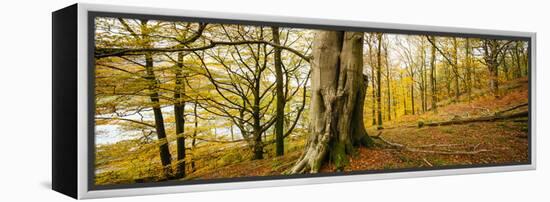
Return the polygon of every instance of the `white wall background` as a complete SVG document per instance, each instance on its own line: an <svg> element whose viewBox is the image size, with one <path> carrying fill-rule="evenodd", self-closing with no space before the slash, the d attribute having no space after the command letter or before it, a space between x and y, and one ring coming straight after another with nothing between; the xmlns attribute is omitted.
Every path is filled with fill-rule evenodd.
<svg viewBox="0 0 550 202"><path fill-rule="evenodd" d="M501 201L540 201L549 199L550 173L548 160L550 151L548 119L550 115L549 107L545 104L550 101L550 96L545 87L550 85L550 69L546 68L549 63L550 41L549 6L542 0L501 1L459 0L444 2L440 0L391 0L363 1L342 0L326 1L274 0L270 1L252 0L118 0L90 0L84 2L200 10L339 19L478 28L538 32L537 55L537 121L538 170L532 171L406 179L300 186L164 195L105 199L100 201L237 201L331 201ZM69 198L50 190L51 156L51 12L76 2L64 0L49 1L7 0L0 3L0 189L0 201L69 201Z"/></svg>

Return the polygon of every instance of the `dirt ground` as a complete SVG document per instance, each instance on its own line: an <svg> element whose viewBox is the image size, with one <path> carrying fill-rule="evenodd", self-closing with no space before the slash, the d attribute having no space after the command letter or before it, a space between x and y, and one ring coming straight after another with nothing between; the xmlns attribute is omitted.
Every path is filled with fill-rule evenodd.
<svg viewBox="0 0 550 202"><path fill-rule="evenodd" d="M527 102L528 92L527 81L519 80L502 87L508 93L498 99L491 96L479 96L469 102L463 101L440 107L437 114L430 112L419 115L400 117L398 121L388 122L384 125L387 129L377 130L373 128L368 128L368 133L372 136L378 135L388 142L400 144L408 148L413 148L413 151L402 149L382 147L370 148L358 148L349 158L349 164L345 167L345 171L360 171L451 166L472 166L500 164L510 164L527 163L529 159L529 138L528 123L527 118L489 122L476 122L472 123L442 126L420 127L410 127L417 124L419 120L426 122L448 120L454 118L465 118L486 116L515 105ZM189 175L186 179L209 179L254 176L264 176L279 175L292 166L302 153L300 149L287 152L283 157L271 157L261 160L247 160L216 169L200 170ZM332 164L328 163L321 168L321 172L334 172L335 170ZM303 140L297 145L293 145L299 148L303 145ZM526 106L515 110L527 110Z"/></svg>

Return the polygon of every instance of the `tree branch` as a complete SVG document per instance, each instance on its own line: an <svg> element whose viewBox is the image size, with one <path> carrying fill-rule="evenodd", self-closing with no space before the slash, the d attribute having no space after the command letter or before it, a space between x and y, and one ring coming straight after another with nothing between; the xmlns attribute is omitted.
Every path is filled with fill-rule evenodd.
<svg viewBox="0 0 550 202"><path fill-rule="evenodd" d="M275 47L283 49L293 53L297 55L303 59L309 62L312 56L307 56L296 50L292 48L275 44L271 42L262 40L256 40L258 41L250 40L244 40L242 41L227 42L225 41L212 41L207 45L199 47L182 47L178 45L172 47L162 48L135 48L131 49L123 48L95 48L95 58L99 58L115 56L132 55L139 55L144 53L142 52L169 52L192 51L197 51L209 49L221 45L234 45L257 44L266 44Z"/></svg>
<svg viewBox="0 0 550 202"><path fill-rule="evenodd" d="M106 120L117 120L126 121L142 125L150 127L155 128L155 125L139 121L131 119L115 117L95 117L95 119Z"/></svg>

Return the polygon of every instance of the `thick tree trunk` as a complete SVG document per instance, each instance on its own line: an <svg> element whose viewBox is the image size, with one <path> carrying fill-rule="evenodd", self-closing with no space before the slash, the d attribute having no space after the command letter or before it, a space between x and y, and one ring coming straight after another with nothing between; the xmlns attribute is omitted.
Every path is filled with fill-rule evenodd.
<svg viewBox="0 0 550 202"><path fill-rule="evenodd" d="M284 93L283 74L281 56L281 49L276 47L274 49L274 66L276 74L276 117L275 129L276 147L276 155L280 156L284 154L284 114L285 102ZM278 27L272 27L273 37L273 43L280 46L279 31Z"/></svg>
<svg viewBox="0 0 550 202"><path fill-rule="evenodd" d="M176 78L175 83L175 91L174 96L175 100L174 107L175 123L176 127L177 157L176 178L182 178L186 176L185 169L185 157L186 153L185 142L184 129L185 121L184 114L185 106L185 102L183 99L183 95L185 94L185 90L184 81L185 77L182 73L183 67L183 53L179 52L177 56L177 67L175 75Z"/></svg>
<svg viewBox="0 0 550 202"><path fill-rule="evenodd" d="M314 39L313 50L311 85L310 122L310 135L303 154L291 169L290 173L317 173L328 156L336 166L338 170L342 170L347 162L347 154L351 153L354 145L371 145L372 141L367 135L364 127L362 118L366 84L363 74L363 61L362 57L363 51L363 33L357 32L319 31Z"/></svg>
<svg viewBox="0 0 550 202"><path fill-rule="evenodd" d="M364 105L368 84L368 77L361 73L363 80L359 87L354 110L353 111L351 128L353 129L352 135L353 139L352 140L354 146L364 146L369 147L374 145L373 140L369 137L364 124Z"/></svg>
<svg viewBox="0 0 550 202"><path fill-rule="evenodd" d="M153 106L154 117L155 121L155 127L159 144L159 149L160 153L161 163L164 169L164 173L167 177L171 177L172 172L171 165L171 156L168 145L164 124L163 115L160 106L160 102L158 90L158 83L155 76L153 69L153 59L151 53L146 53L145 56L146 63L145 68L146 66L147 79L149 80L150 84L149 88L150 94L149 96Z"/></svg>

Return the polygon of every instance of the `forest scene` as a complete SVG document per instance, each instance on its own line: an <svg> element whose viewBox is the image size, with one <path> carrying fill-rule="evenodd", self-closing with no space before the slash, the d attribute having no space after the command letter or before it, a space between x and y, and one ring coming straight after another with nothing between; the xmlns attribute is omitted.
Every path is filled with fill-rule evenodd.
<svg viewBox="0 0 550 202"><path fill-rule="evenodd" d="M108 185L171 181L183 181L338 172L436 168L446 167L520 164L529 162L529 41L520 39L445 35L362 32L232 24L96 17L94 34L95 154L95 185Z"/></svg>

